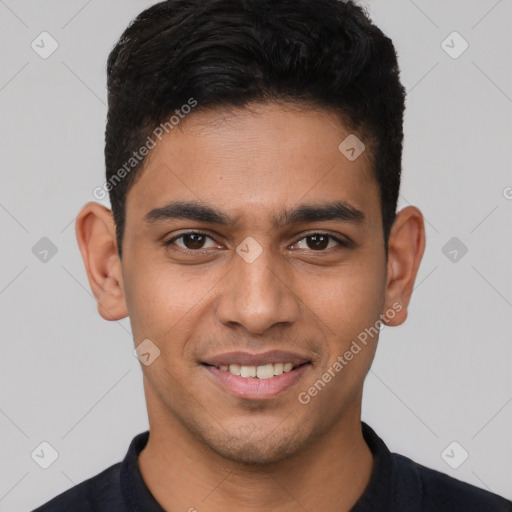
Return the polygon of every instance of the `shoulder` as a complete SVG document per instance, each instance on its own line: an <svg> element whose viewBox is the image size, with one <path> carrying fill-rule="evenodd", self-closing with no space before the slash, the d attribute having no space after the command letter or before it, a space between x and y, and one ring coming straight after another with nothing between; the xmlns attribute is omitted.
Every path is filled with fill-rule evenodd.
<svg viewBox="0 0 512 512"><path fill-rule="evenodd" d="M111 466L100 473L88 479L65 491L41 506L31 512L60 512L64 511L83 512L88 512L92 511L99 512L116 510L120 512L125 509L119 507L123 504L120 483L120 472L121 462Z"/></svg>
<svg viewBox="0 0 512 512"><path fill-rule="evenodd" d="M421 487L422 501L422 510L436 512L488 512L512 512L512 502L498 495L457 479L438 471L424 466L402 455L393 452L392 456L395 462L400 476L396 485L400 488L400 481L407 482L412 475L418 480Z"/></svg>

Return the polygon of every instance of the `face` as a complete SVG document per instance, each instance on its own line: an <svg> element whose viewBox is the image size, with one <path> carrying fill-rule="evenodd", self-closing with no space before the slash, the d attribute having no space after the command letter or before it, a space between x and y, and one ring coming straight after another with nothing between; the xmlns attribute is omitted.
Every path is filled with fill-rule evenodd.
<svg viewBox="0 0 512 512"><path fill-rule="evenodd" d="M150 339L150 353L161 352L151 364L142 366L149 416L180 429L209 449L229 459L245 463L266 463L282 460L303 450L344 421L359 416L363 382L374 356L378 334L361 344L361 333L377 323L393 301L384 245L378 186L371 172L368 149L352 162L337 147L350 133L332 112L300 109L284 105L260 104L249 110L194 112L151 151L145 169L128 193L119 301L123 301L130 319L136 345ZM353 349L351 358L345 357L355 339L361 350Z"/></svg>

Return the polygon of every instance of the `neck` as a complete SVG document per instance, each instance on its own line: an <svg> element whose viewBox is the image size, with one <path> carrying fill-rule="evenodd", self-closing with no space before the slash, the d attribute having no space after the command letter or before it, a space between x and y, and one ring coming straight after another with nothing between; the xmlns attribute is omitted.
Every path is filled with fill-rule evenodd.
<svg viewBox="0 0 512 512"><path fill-rule="evenodd" d="M352 410L347 410L335 428L319 438L306 449L287 459L271 465L251 466L225 459L200 443L178 422L150 414L150 437L147 445L139 456L138 464L143 478L151 493L164 509L171 510L222 512L226 510L265 511L329 510L349 511L363 493L369 481L373 465L373 457L362 435L360 419L360 404Z"/></svg>

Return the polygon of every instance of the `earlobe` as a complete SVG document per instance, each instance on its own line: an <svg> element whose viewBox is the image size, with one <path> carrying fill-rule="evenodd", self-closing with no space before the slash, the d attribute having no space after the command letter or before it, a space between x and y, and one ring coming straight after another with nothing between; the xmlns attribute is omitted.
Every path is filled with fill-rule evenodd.
<svg viewBox="0 0 512 512"><path fill-rule="evenodd" d="M388 259L385 306L383 322L387 325L395 326L403 323L407 317L407 311L419 267L425 248L425 232L423 216L418 208L411 205L398 212L390 234L388 245Z"/></svg>
<svg viewBox="0 0 512 512"><path fill-rule="evenodd" d="M121 319L127 316L127 310L122 279L121 264L118 255L115 234L115 225L111 210L96 202L88 202L81 210L76 220L75 229L78 244L83 259L91 289L97 301L99 314L105 319L113 321Z"/></svg>

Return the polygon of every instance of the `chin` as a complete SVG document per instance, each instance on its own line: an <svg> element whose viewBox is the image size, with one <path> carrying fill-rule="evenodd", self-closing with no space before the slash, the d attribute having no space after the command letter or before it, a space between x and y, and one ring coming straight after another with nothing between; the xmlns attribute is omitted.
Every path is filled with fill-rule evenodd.
<svg viewBox="0 0 512 512"><path fill-rule="evenodd" d="M210 429L208 434L201 436L205 445L218 455L228 460L245 465L269 465L278 463L285 460L299 452L308 442L309 436L300 430L300 426L293 429L287 428L280 428L279 424L272 429L259 427L255 425L248 425L236 429L215 431Z"/></svg>
<svg viewBox="0 0 512 512"><path fill-rule="evenodd" d="M267 441L254 442L243 440L245 441L236 442L230 445L208 445L218 455L228 460L245 465L259 466L276 464L287 459L298 451L298 446L289 446L289 443L272 446Z"/></svg>

